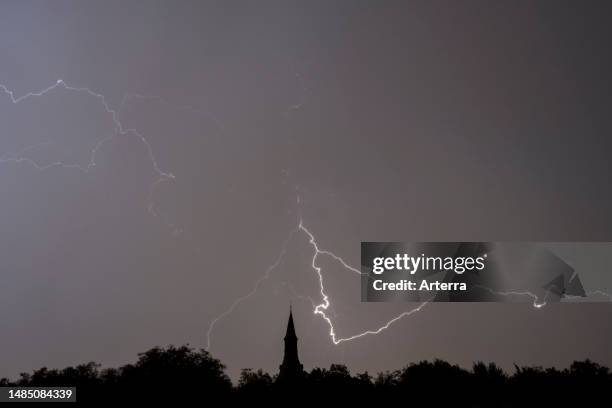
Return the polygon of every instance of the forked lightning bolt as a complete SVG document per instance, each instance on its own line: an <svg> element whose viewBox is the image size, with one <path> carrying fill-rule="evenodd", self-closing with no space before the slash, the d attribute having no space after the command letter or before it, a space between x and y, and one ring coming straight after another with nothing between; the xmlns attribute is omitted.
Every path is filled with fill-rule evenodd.
<svg viewBox="0 0 612 408"><path fill-rule="evenodd" d="M392 325L402 319L421 311L430 301L422 302L417 306L394 317L378 328L361 332L347 337L340 337L336 332L332 318L326 313L332 304L325 288L322 268L318 264L318 256L328 256L338 263L344 268L356 274L361 275L361 271L349 265L344 259L330 251L320 248L313 233L305 226L303 220L300 219L297 230L304 233L313 249L310 268L316 273L319 284L319 292L323 302L317 304L313 303L314 314L319 316L329 325L329 335L332 341L336 345L370 335L376 335L387 329ZM246 295L239 298L224 312L213 320L207 333L208 347L210 347L210 342L214 326L219 320L226 317L241 303L254 295L262 282L270 277L270 272L279 265L284 255L286 246L296 230L293 230L291 236L285 243L281 255L276 261L256 283L253 289ZM503 296L526 296L533 299L533 307L539 309L547 305L548 290L542 300L535 294L529 291L511 291L505 292L495 291L487 287L478 286L492 293ZM587 296L598 295L606 297L612 301L612 295L600 290L587 293Z"/></svg>
<svg viewBox="0 0 612 408"><path fill-rule="evenodd" d="M0 157L0 163L26 163L31 165L38 170L45 170L55 167L59 167L79 170L87 174L96 164L96 155L101 146L118 135L133 135L137 137L145 147L152 166L158 177L158 179L151 184L149 195L149 203L148 210L154 216L160 216L155 210L153 198L155 188L160 184L169 180L175 179L174 174L161 170L159 166L151 145L147 139L136 128L125 128L119 118L120 109L116 110L110 107L104 95L85 87L77 87L68 85L64 80L58 79L54 84L36 92L29 92L19 97L15 97L14 92L4 85L0 83L0 88L10 99L13 104L18 104L31 98L42 97L59 88L78 93L82 93L99 100L104 110L109 114L114 125L114 129L115 133L99 141L90 152L89 162L84 166L73 163L55 162L48 164L42 165L27 157L22 155L26 152L37 148L45 144L40 144L28 147L17 153L7 153ZM173 224L164 219L167 225L177 232L180 230ZM126 96L121 103L122 108L128 97Z"/></svg>
<svg viewBox="0 0 612 408"><path fill-rule="evenodd" d="M493 294L497 295L506 296L525 296L529 297L533 299L533 307L539 309L547 305L547 300L550 293L550 289L546 291L542 300L540 301L537 295L529 291L508 291L504 292L496 291L484 286L476 285L475 288L477 287L488 291ZM596 291L586 292L586 299L595 296L599 296L607 298L610 301L612 301L612 294L610 294L601 290L594 290ZM585 296L578 296L566 294L563 294L563 297L569 299L583 299Z"/></svg>
<svg viewBox="0 0 612 408"><path fill-rule="evenodd" d="M119 114L129 99L154 99L166 104L170 104L161 97L126 93L118 109L111 108L103 94L94 91L89 88L72 86L60 79L53 84L39 91L27 93L17 98L7 86L0 84L0 90L9 97L13 104L19 104L31 98L42 97L59 88L73 92L85 94L98 100L105 111L109 114L114 125L114 133L98 141L90 151L89 162L84 166L76 163L54 162L46 164L40 164L26 156L27 152L37 149L49 144L48 142L27 147L18 152L9 152L0 156L0 163L26 163L39 170L45 170L55 167L75 169L87 174L96 164L96 154L103 144L110 141L116 136L135 135L144 146L153 168L158 177L150 186L148 211L154 216L160 216L155 209L154 199L155 189L162 183L175 179L174 174L161 170L150 143L137 129L124 127L119 118ZM286 253L288 245L297 232L304 233L313 249L313 254L310 266L317 276L322 302L318 304L308 297L299 296L312 302L314 314L321 317L329 327L329 335L332 341L336 345L366 336L379 334L398 321L419 311L429 302L422 302L416 307L395 316L377 329L369 330L347 337L340 337L336 332L332 319L327 312L331 305L331 300L325 288L322 268L318 264L319 256L325 256L331 258L345 269L359 275L361 271L349 265L344 259L330 251L321 249L312 233L305 226L301 218L298 225L289 235L283 244L279 256L256 282L252 290L245 295L236 299L225 311L211 321L207 333L207 350L211 345L211 338L216 324L229 315L242 303L254 295L262 284L281 263ZM503 296L531 296L535 309L545 306L547 294L541 302L535 294L527 291L505 292L495 292L488 288L482 288ZM612 301L612 295L600 290L587 293L587 296L597 295L605 297ZM223 126L208 112L204 111L215 123L218 128L223 131ZM165 219L163 221L176 232L181 232L176 225ZM190 105L183 105L177 109L202 110ZM296 109L300 107L301 103L291 108Z"/></svg>
<svg viewBox="0 0 612 408"><path fill-rule="evenodd" d="M270 278L270 274L280 265L286 253L288 245L297 229L294 229L282 245L280 253L275 262L270 265L262 276L258 279L250 292L238 298L223 312L212 320L207 331L207 344L206 349L209 350L211 346L211 338L215 325L221 320L233 312L235 308L255 294L263 282Z"/></svg>
<svg viewBox="0 0 612 408"><path fill-rule="evenodd" d="M332 341L336 345L345 342L351 341L365 336L378 334L387 329L396 322L421 310L428 302L423 302L417 307L402 313L389 320L382 326L374 330L369 330L344 338L340 337L336 334L332 318L325 313L331 305L329 297L325 290L323 276L321 267L317 265L317 260L320 255L325 255L331 257L345 268L360 275L361 271L349 265L340 257L329 251L320 249L313 234L305 227L302 220L299 221L299 229L307 235L310 244L313 248L314 252L311 263L311 267L316 273L318 277L320 288L320 292L323 302L315 306L314 313L321 316L325 320L329 327L329 335Z"/></svg>
<svg viewBox="0 0 612 408"><path fill-rule="evenodd" d="M478 288L483 289L495 295L506 296L506 297L511 296L525 296L529 297L533 299L533 307L537 309L541 308L547 304L546 300L550 291L546 291L544 298L540 303L539 297L533 293L529 291L496 291L490 288L483 286L479 285L475 285L474 288Z"/></svg>
<svg viewBox="0 0 612 408"><path fill-rule="evenodd" d="M108 103L105 96L86 87L78 87L72 86L60 79L53 84L39 91L30 92L18 97L6 86L0 83L0 88L10 99L13 104L19 104L31 98L42 97L59 88L78 93L82 93L99 100L103 108L110 116L115 128L115 133L97 142L90 152L89 162L84 166L76 163L54 162L46 164L40 164L24 155L29 151L42 147L45 143L27 147L18 152L10 152L0 156L0 163L26 163L39 170L45 170L56 167L75 169L87 174L96 164L96 155L101 146L118 135L134 135L142 142L145 147L154 170L159 177L150 185L148 211L154 216L160 216L155 209L154 198L155 189L162 183L175 178L174 174L162 170L159 166L151 145L144 135L134 128L126 128L120 120L119 114L129 99L154 99L168 105L166 100L157 96L149 96L137 94L126 94L122 100L119 109L113 109ZM306 234L314 250L311 266L318 276L323 303L314 306L314 313L322 317L330 327L330 335L334 344L352 340L370 334L377 334L384 330L396 321L421 309L426 302L416 308L398 315L379 328L361 333L345 338L340 338L336 335L332 320L326 313L330 305L330 300L325 290L321 268L317 266L317 260L319 256L327 256L339 263L346 269L357 274L362 272L348 264L340 257L329 251L320 249L313 235L300 220L298 228L292 232L284 244L280 255L276 261L269 267L250 292L234 301L227 310L211 321L207 333L207 348L210 347L212 333L217 322L233 312L238 305L252 296L259 288L262 282L269 278L271 272L278 267L286 252L286 247L296 231L300 231ZM164 222L176 232L181 231L176 225L164 219ZM198 109L190 105L186 105L178 108L190 110ZM216 118L212 117L218 127L222 129Z"/></svg>
<svg viewBox="0 0 612 408"><path fill-rule="evenodd" d="M313 249L313 255L310 266L317 276L322 303L316 304L309 298L313 305L314 309L314 314L322 317L329 327L329 335L334 345L354 340L369 335L376 335L387 329L396 322L421 310L428 302L422 302L416 307L400 314L394 317L378 328L373 330L369 330L347 337L339 337L335 330L332 318L326 313L331 305L330 299L325 289L322 269L317 263L319 256L326 256L331 258L347 270L356 274L361 275L361 271L348 264L344 259L330 251L321 249L318 244L314 236L305 226L302 219L300 219L297 229L293 230L283 246L280 255L276 260L256 282L252 290L245 295L237 299L222 313L212 320L208 328L207 335L207 349L209 349L211 344L211 338L215 325L221 320L233 312L237 306L251 297L256 293L262 283L270 277L271 272L279 266L286 252L286 247L297 231L304 233Z"/></svg>
<svg viewBox="0 0 612 408"><path fill-rule="evenodd" d="M586 292L586 296L587 298L597 296L604 297L608 299L608 300L612 302L612 294L605 292L601 290L593 290L595 291ZM582 296L578 296L570 295L565 294L564 296L571 299L580 299L584 298Z"/></svg>

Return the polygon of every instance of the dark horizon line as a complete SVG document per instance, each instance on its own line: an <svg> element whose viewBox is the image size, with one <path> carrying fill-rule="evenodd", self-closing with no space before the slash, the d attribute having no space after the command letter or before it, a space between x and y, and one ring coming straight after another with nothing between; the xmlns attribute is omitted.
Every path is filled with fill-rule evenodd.
<svg viewBox="0 0 612 408"><path fill-rule="evenodd" d="M545 367L541 365L519 365L513 361L515 370L513 375L493 361L473 360L471 368L458 364L454 364L439 358L415 360L405 363L399 368L381 371L377 371L373 376L367 370L359 372L352 372L346 364L336 363L330 363L329 368L314 366L309 370L303 370L308 374L316 370L327 370L339 367L347 368L349 374L354 376L369 375L374 379L378 376L391 374L400 372L412 366L441 363L473 374L475 366L482 365L499 369L505 376L510 377L524 370L540 370L544 371L555 370L560 373L570 370L574 364L590 364L609 371L611 373L610 368L588 358L581 360L575 360L566 367L561 367L553 365ZM43 370L47 372L55 371L59 372L86 367L94 368L100 374L114 370L118 371L132 367L139 362L142 357L153 352L169 353L181 351L203 355L219 364L222 372L227 376L226 372L227 368L220 359L215 358L210 351L202 347L192 347L188 342L178 346L171 344L165 346L153 346L146 351L135 354L138 358L135 363L126 363L117 367L102 367L102 364L92 360L84 363L66 366L62 368L51 368L44 366L33 370L32 374ZM269 375L274 379L278 376L278 372L272 373L265 371L261 368L243 367L240 372L252 372ZM0 377L0 385L15 384L21 380L12 381L9 377ZM24 377L30 374L22 371L18 376Z"/></svg>

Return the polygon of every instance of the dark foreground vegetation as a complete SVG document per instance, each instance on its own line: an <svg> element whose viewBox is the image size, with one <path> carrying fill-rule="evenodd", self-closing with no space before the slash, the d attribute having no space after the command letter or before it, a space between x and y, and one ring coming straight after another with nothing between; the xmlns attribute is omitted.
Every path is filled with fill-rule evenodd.
<svg viewBox="0 0 612 408"><path fill-rule="evenodd" d="M42 368L30 374L23 373L16 381L0 379L0 385L33 386L76 386L78 402L163 401L186 400L205 403L222 400L246 403L262 402L349 401L355 400L376 402L398 400L405 406L526 407L539 406L583 406L605 401L604 407L609 405L612 377L609 369L589 361L575 362L567 369L532 367L516 367L512 374L506 373L494 364L475 363L470 370L438 360L412 363L397 371L382 373L373 376L367 373L351 374L345 365L331 365L329 369L315 368L289 384L278 383L275 376L258 370L244 369L238 383L234 386L224 371L224 365L204 350L195 350L187 346L177 347L171 346L166 348L154 348L140 355L135 363L116 368L101 369L97 363L90 363L58 370Z"/></svg>

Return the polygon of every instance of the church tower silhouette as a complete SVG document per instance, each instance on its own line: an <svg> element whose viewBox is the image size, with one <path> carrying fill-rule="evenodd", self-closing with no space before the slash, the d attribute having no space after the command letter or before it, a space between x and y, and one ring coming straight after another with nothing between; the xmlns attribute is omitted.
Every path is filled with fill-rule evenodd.
<svg viewBox="0 0 612 408"><path fill-rule="evenodd" d="M298 340L295 330L291 306L287 327L286 334L284 338L284 355L282 363L279 368L280 370L278 379L279 381L288 382L294 381L302 377L303 373L303 367L299 360L297 344Z"/></svg>

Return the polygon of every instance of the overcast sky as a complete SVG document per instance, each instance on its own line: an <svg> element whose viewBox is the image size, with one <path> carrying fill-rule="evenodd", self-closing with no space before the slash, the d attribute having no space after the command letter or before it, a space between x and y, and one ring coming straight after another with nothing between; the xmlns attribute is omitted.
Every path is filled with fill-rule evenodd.
<svg viewBox="0 0 612 408"><path fill-rule="evenodd" d="M289 303L293 302L301 359L307 369L340 361L355 371L394 369L414 360L441 358L468 366L475 360L491 360L510 368L512 363L565 366L574 359L589 358L612 365L612 308L610 304L553 305L536 310L529 304L431 304L380 334L334 346L325 321L314 315L312 302L321 303L317 276L310 266L314 250L303 231L294 232L300 216L321 247L358 266L361 241L495 240L612 241L610 174L612 85L610 6L607 2L371 1L302 2L6 1L0 5L0 82L16 97L57 85L42 96L32 96L14 104L9 94L0 92L0 253L2 277L0 288L0 377L44 366L57 367L94 360L108 366L127 363L152 346L185 343L205 348L210 322L248 292L287 245L285 255L256 293L214 325L210 351L228 365L232 376L242 367L278 370ZM319 257L336 331L342 338L379 326L413 304L360 304L359 277L328 257ZM603 268L585 286L612 291L612 275ZM140 132L118 135L104 102L124 128ZM66 87L88 88L100 96Z"/></svg>

